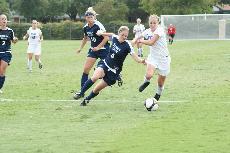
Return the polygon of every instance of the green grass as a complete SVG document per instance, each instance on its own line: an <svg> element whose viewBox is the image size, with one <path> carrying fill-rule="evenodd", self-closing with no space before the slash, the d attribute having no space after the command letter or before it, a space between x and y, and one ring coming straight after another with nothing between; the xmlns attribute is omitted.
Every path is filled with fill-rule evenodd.
<svg viewBox="0 0 230 153"><path fill-rule="evenodd" d="M29 74L26 68L26 42L20 42L13 47L13 59L11 65L7 70L7 76L4 88L4 92L0 97L0 153L7 153L154 153L227 153L230 149L230 126L229 122L230 114L230 64L229 41L178 41L169 47L172 58L171 72L166 81L165 90L160 103L160 109L155 112L147 112L144 108L143 103L146 98L153 95L156 87L156 74L152 80L151 85L142 93L138 93L138 87L142 82L145 71L145 66L137 64L128 56L125 62L123 72L124 83L122 87L113 86L105 89L88 106L83 108L79 106L79 101L73 102L71 91L79 89L82 70L88 47L86 46L84 52L78 55L74 51L79 45L80 41L44 41L42 59L45 68L39 71L37 63L33 62L33 72ZM145 47L144 56L148 53L149 48ZM182 102L165 102L167 101L184 101Z"/></svg>

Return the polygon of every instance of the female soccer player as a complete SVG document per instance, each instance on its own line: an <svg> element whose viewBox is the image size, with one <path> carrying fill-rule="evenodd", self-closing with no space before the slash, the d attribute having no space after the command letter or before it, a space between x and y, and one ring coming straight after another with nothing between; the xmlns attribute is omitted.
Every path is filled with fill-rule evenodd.
<svg viewBox="0 0 230 153"><path fill-rule="evenodd" d="M170 70L170 64L171 60L168 49L167 44L166 35L164 29L159 24L159 17L156 15L151 15L149 18L149 26L150 28L146 30L142 33L142 36L138 38L134 38L133 43L139 42L141 43L149 46L150 52L147 59L146 64L147 62L147 66L144 83L139 87L139 91L141 92L150 84L150 80L152 77L155 71L158 70L158 83L156 93L154 97L157 102L159 100L161 95L164 88L164 83L167 75L169 74ZM144 37L145 39L142 38Z"/></svg>
<svg viewBox="0 0 230 153"><path fill-rule="evenodd" d="M27 33L23 38L24 40L28 38L28 47L27 51L28 57L27 65L30 72L32 72L32 60L33 54L35 55L35 59L38 63L39 64L39 68L42 69L42 64L40 59L41 53L41 41L43 40L43 36L41 31L38 27L38 22L36 20L32 20L32 28L31 26L27 32Z"/></svg>
<svg viewBox="0 0 230 153"><path fill-rule="evenodd" d="M14 43L15 43L19 40L14 36L14 34L13 30L7 27L7 19L6 15L2 14L0 14L0 93L2 93L2 90L1 90L4 84L5 80L5 73L7 68L10 63L12 57L11 50L11 42Z"/></svg>
<svg viewBox="0 0 230 153"><path fill-rule="evenodd" d="M83 86L88 79L88 76L90 71L98 58L103 59L106 57L109 51L109 45L108 40L109 40L108 36L99 36L96 34L98 30L105 31L105 29L103 25L98 21L96 19L96 12L90 7L85 13L85 18L87 23L84 27L83 29L84 31L84 36L79 49L77 49L77 53L80 53L83 48L87 42L88 39L90 39L91 43L91 47L88 52L88 57L87 55L86 61L84 65L83 72L81 80L81 87L83 87ZM74 97L76 97L78 93L76 93L75 92Z"/></svg>
<svg viewBox="0 0 230 153"><path fill-rule="evenodd" d="M145 28L143 24L141 24L141 19L139 18L135 21L137 21L137 24L135 25L133 29L133 33L135 34L135 37L140 37L142 33L145 29ZM138 42L137 41L138 55L139 57L143 57L142 48L142 44Z"/></svg>
<svg viewBox="0 0 230 153"><path fill-rule="evenodd" d="M86 106L89 101L93 98L98 95L101 90L108 86L114 85L117 79L117 78L122 70L124 60L129 53L136 62L145 64L145 60L137 56L134 51L133 48L130 43L126 40L128 36L129 32L129 30L127 26L121 26L118 31L118 35L114 35L113 33L105 33L100 31L96 34L100 35L113 37L112 38L112 44L110 48L110 51L106 58L103 61L97 68L94 73L92 77L88 80L86 82L82 88L81 91L75 99L79 99L79 98L83 97L84 93L99 79L102 78L101 80L95 87L92 91L89 96L88 96L82 101L81 106Z"/></svg>

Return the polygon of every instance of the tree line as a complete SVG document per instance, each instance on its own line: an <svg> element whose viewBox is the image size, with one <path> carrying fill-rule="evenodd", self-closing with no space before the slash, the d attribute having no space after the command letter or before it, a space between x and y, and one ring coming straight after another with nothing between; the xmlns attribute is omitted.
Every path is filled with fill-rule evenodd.
<svg viewBox="0 0 230 153"><path fill-rule="evenodd" d="M100 21L108 23L115 22L135 22L138 17L145 21L148 15L153 13L159 15L187 14L191 14L212 13L212 6L218 3L226 4L230 4L230 0L0 0L0 13L4 13L10 16L14 11L16 15L17 14L21 15L30 20L33 19L37 19L45 23L48 22L54 22L56 18L65 14L69 16L71 20L77 20L76 16L83 16L87 8L93 6L98 15L97 17Z"/></svg>

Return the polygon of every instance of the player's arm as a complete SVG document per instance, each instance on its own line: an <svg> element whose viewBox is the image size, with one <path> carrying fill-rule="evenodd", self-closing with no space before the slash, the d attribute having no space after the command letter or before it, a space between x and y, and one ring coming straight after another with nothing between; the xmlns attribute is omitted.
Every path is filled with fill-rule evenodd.
<svg viewBox="0 0 230 153"><path fill-rule="evenodd" d="M23 37L23 41L24 40L28 39L29 36L27 32Z"/></svg>
<svg viewBox="0 0 230 153"><path fill-rule="evenodd" d="M88 37L84 35L84 36L81 42L80 48L76 50L78 51L75 52L80 53L81 51L84 47L87 42L87 39Z"/></svg>
<svg viewBox="0 0 230 153"><path fill-rule="evenodd" d="M136 37L135 36L131 42L132 46L135 46L136 43L140 41L139 40L143 38L145 36L139 35L141 36Z"/></svg>
<svg viewBox="0 0 230 153"><path fill-rule="evenodd" d="M133 53L131 53L132 58L138 63L146 64L145 59L143 59L139 57L138 56L134 51Z"/></svg>
<svg viewBox="0 0 230 153"><path fill-rule="evenodd" d="M104 37L101 43L96 47L92 48L93 51L97 51L101 49L99 48L101 48L109 41L109 37L113 35L113 33L106 33L106 32L102 30L98 30L96 34L99 36L103 36Z"/></svg>
<svg viewBox="0 0 230 153"><path fill-rule="evenodd" d="M155 34L154 35L151 39L148 40L140 39L139 38L138 42L146 45L153 46L151 45L155 44L155 42L159 39L159 35Z"/></svg>

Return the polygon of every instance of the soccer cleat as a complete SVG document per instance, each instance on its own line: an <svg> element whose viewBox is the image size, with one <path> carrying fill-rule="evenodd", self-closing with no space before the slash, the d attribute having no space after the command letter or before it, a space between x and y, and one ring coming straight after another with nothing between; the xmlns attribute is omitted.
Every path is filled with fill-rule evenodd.
<svg viewBox="0 0 230 153"><path fill-rule="evenodd" d="M84 99L81 103L80 106L87 106L87 103L89 103L89 100Z"/></svg>
<svg viewBox="0 0 230 153"><path fill-rule="evenodd" d="M139 92L141 92L151 83L149 82L144 82L139 88Z"/></svg>
<svg viewBox="0 0 230 153"><path fill-rule="evenodd" d="M85 96L80 93L81 92L76 92L73 97L76 101L77 100L84 97Z"/></svg>
<svg viewBox="0 0 230 153"><path fill-rule="evenodd" d="M42 69L43 66L40 62L39 65L39 69Z"/></svg>

